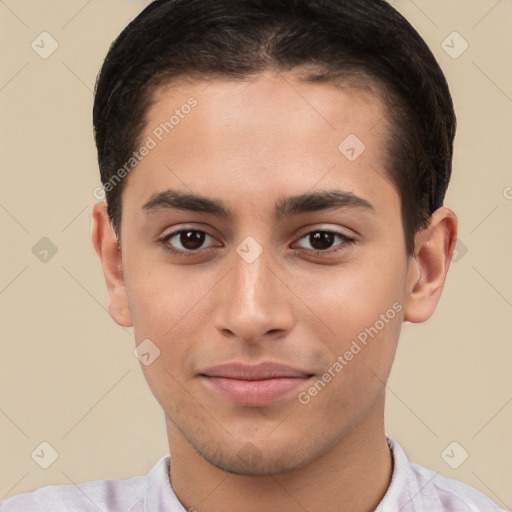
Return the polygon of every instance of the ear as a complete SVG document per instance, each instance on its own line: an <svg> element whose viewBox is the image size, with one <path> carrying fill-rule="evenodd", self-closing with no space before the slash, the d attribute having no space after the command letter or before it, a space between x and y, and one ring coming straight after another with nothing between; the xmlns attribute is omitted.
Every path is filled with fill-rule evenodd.
<svg viewBox="0 0 512 512"><path fill-rule="evenodd" d="M91 238L94 248L100 259L107 287L108 297L108 310L111 316L118 325L125 327L131 327L133 324L129 308L123 271L121 253L117 238L111 226L107 212L106 205L102 200L93 206L91 222Z"/></svg>
<svg viewBox="0 0 512 512"><path fill-rule="evenodd" d="M457 234L457 218L453 211L445 207L441 207L432 214L428 227L416 234L414 255L409 262L407 282L407 296L404 309L404 321L417 323L426 321L434 312L440 298L455 247Z"/></svg>

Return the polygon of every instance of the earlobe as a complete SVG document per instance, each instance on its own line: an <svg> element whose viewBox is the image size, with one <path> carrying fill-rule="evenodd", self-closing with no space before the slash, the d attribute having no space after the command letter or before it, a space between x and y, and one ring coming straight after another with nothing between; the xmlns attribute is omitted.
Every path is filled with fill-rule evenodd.
<svg viewBox="0 0 512 512"><path fill-rule="evenodd" d="M131 327L133 324L130 311L128 305L128 300L122 264L121 252L119 248L118 241L112 228L109 219L105 203L101 201L94 205L91 218L91 240L95 250L100 259L106 283L108 295L108 311L115 322L124 327Z"/></svg>
<svg viewBox="0 0 512 512"><path fill-rule="evenodd" d="M439 301L455 246L457 234L457 218L453 211L445 207L441 207L433 213L428 227L417 234L415 242L415 254L409 263L407 286L407 294L404 311L404 320L416 323L423 322L432 316Z"/></svg>

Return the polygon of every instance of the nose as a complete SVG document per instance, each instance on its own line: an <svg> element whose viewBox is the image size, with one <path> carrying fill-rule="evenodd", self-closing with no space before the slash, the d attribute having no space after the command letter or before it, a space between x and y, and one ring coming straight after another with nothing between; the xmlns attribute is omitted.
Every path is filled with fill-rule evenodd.
<svg viewBox="0 0 512 512"><path fill-rule="evenodd" d="M224 336L241 340L248 343L255 343L270 338L282 337L293 328L294 320L292 294L279 275L279 270L271 268L272 264L264 251L257 259L249 263L235 253L234 260L234 266L217 289L217 294L215 298L217 302L214 318L214 325Z"/></svg>

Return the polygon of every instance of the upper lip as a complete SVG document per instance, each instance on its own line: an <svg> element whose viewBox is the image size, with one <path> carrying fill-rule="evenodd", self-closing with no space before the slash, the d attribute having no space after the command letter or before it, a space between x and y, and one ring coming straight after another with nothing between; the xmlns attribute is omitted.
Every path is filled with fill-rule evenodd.
<svg viewBox="0 0 512 512"><path fill-rule="evenodd" d="M275 378L291 378L296 377L303 378L310 377L314 374L286 365L272 362L263 362L256 365L251 365L240 363L229 363L217 365L200 372L201 375L205 375L209 377L215 377L228 378L242 380L261 380Z"/></svg>

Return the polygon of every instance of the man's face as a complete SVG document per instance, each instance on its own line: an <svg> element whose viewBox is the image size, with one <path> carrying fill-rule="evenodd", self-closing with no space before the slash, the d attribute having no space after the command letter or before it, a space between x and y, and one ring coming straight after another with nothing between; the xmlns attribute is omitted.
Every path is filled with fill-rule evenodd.
<svg viewBox="0 0 512 512"><path fill-rule="evenodd" d="M161 352L151 364L142 367L150 387L165 412L171 445L184 437L207 460L225 470L248 474L276 473L300 467L327 452L345 436L377 428L383 417L384 387L396 349L410 279L400 213L400 197L384 171L386 122L382 103L374 96L356 89L337 89L333 85L302 83L292 76L267 75L245 82L218 81L189 83L159 90L140 140L156 143L129 176L122 197L122 262L128 303L137 344L148 338ZM147 204L169 188L182 194L198 195L223 204L232 216L166 207L162 200ZM326 208L322 200L303 202L301 208L290 208L286 199L332 191L352 194L368 203ZM266 374L261 367L248 375L242 367L275 362L293 368ZM233 362L242 374L214 367ZM173 126L167 134L161 127L174 113ZM188 252L184 255L171 253L166 247Z"/></svg>

